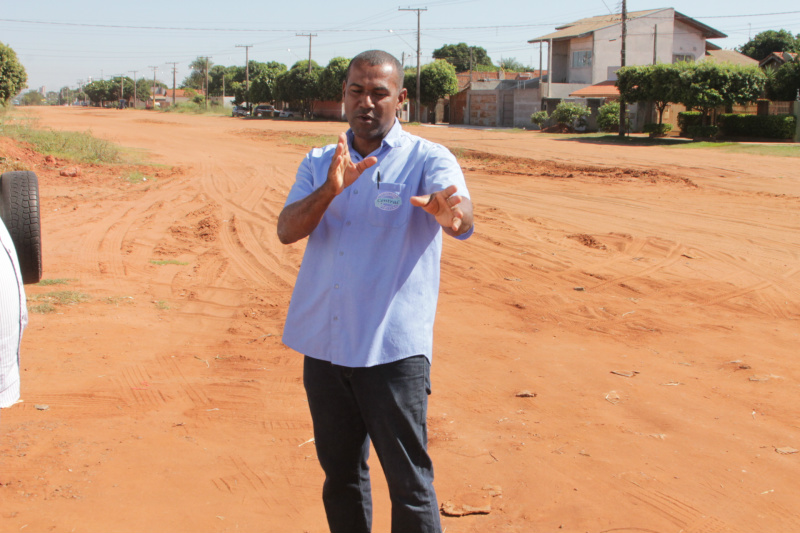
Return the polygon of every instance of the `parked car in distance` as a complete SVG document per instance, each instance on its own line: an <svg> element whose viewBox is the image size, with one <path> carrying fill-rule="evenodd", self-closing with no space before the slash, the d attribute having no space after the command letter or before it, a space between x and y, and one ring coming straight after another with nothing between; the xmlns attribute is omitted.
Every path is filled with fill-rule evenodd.
<svg viewBox="0 0 800 533"><path fill-rule="evenodd" d="M292 111L285 109L280 111L279 117L283 117L286 118L290 117L294 117L294 113Z"/></svg>
<svg viewBox="0 0 800 533"><path fill-rule="evenodd" d="M242 106L234 106L232 110L232 117L242 117L249 116L250 114L246 107Z"/></svg>
<svg viewBox="0 0 800 533"><path fill-rule="evenodd" d="M256 106L253 111L253 115L256 117L269 116L275 116L280 112L272 105L261 104Z"/></svg>

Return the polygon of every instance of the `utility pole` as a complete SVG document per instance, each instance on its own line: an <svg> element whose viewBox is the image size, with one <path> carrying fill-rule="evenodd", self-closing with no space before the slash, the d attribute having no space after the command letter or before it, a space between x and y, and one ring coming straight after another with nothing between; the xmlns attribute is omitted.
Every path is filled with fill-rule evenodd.
<svg viewBox="0 0 800 533"><path fill-rule="evenodd" d="M138 71L134 70L132 71L128 71L132 73L133 73L134 77L133 86L134 84L134 96L133 105L134 109L136 108L137 94L136 79L136 75Z"/></svg>
<svg viewBox="0 0 800 533"><path fill-rule="evenodd" d="M421 53L420 44L420 15L422 11L427 11L427 8L399 8L399 11L417 11L417 63L416 86L415 119L416 123L420 121L420 100L421 86L420 75L421 71L420 58Z"/></svg>
<svg viewBox="0 0 800 533"><path fill-rule="evenodd" d="M627 13L626 0L622 0L621 36L621 67L626 67L626 47L627 25ZM619 129L618 135L621 137L625 137L626 123L626 106L621 94L620 97L620 106Z"/></svg>
<svg viewBox="0 0 800 533"><path fill-rule="evenodd" d="M312 37L317 36L316 32L315 34L308 33L310 34L296 34L296 36L305 36L309 37L309 50L308 69L308 73L311 73L312 67L311 68L312 46Z"/></svg>
<svg viewBox="0 0 800 533"><path fill-rule="evenodd" d="M176 98L175 94L176 88L176 76L177 66L178 62L167 62L167 64L172 64L173 66L172 70L173 76L173 86L172 101L172 105L174 108L176 102L175 98Z"/></svg>
<svg viewBox="0 0 800 533"><path fill-rule="evenodd" d="M205 109L208 110L208 84L209 56L199 56L199 58L205 59Z"/></svg>
<svg viewBox="0 0 800 533"><path fill-rule="evenodd" d="M248 109L250 109L251 105L249 91L249 48L253 47L253 45L234 45L237 47L245 48L246 52L246 89ZM223 101L224 99L224 73L223 71Z"/></svg>
<svg viewBox="0 0 800 533"><path fill-rule="evenodd" d="M153 70L153 83L152 90L153 106L153 110L155 110L155 106L156 100L155 98L156 94L156 73L158 69L158 66L149 66L148 68L154 69Z"/></svg>
<svg viewBox="0 0 800 533"><path fill-rule="evenodd" d="M654 34L653 55L653 65L657 64L657 51L658 33L658 29L657 25L658 24L654 25Z"/></svg>

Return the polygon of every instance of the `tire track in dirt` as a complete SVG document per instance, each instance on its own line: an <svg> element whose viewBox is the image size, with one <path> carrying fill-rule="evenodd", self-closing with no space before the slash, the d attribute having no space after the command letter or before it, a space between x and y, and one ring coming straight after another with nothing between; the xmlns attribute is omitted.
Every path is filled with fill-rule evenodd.
<svg viewBox="0 0 800 533"><path fill-rule="evenodd" d="M233 175L221 166L206 163L203 167L201 185L208 195L219 200L223 207L223 215L227 221L226 231L221 232L222 244L223 248L239 270L241 276L271 290L288 291L293 287L296 274L295 268L286 264L285 257L285 248L278 242L275 230L279 207L263 213L258 209L271 205L282 206L283 199L272 198L272 204L263 200L267 194L265 185L267 181L261 173L254 173L247 179ZM270 189L271 193L276 195L275 189Z"/></svg>

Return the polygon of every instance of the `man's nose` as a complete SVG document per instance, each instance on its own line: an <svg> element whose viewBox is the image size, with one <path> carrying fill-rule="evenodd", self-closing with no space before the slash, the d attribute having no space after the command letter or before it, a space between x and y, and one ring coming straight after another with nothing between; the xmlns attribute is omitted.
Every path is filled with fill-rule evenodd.
<svg viewBox="0 0 800 533"><path fill-rule="evenodd" d="M362 107L368 108L370 109L375 107L372 97L367 93L363 93L361 100L361 103Z"/></svg>

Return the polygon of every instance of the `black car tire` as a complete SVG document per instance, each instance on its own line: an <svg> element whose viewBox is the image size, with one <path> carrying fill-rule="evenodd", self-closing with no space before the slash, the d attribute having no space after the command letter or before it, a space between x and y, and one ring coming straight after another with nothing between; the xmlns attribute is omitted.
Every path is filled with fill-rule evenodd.
<svg viewBox="0 0 800 533"><path fill-rule="evenodd" d="M16 249L24 284L38 283L42 277L42 254L38 179L35 173L30 171L14 171L3 173L0 177L0 216L10 235Z"/></svg>

